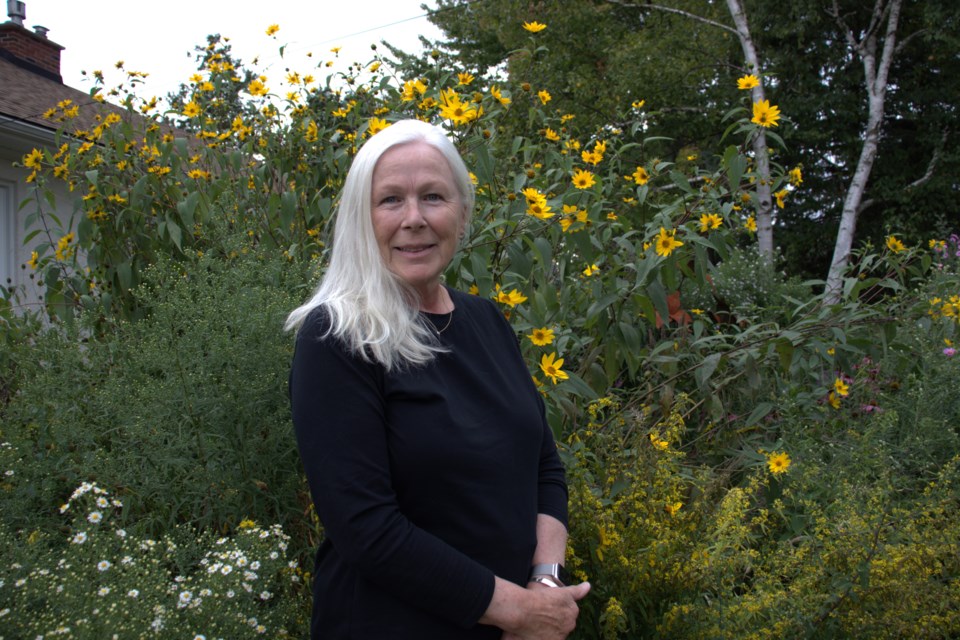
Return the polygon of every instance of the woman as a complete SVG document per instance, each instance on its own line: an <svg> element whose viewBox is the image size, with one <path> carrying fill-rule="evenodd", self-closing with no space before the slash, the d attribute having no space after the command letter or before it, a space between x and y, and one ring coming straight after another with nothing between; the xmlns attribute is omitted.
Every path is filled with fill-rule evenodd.
<svg viewBox="0 0 960 640"><path fill-rule="evenodd" d="M286 327L299 329L290 382L293 417L301 456L325 537L316 557L312 638L404 639L563 638L574 628L578 601L588 593L589 583L564 588L555 569L564 560L567 486L540 398L520 354L516 336L492 302L444 287L441 278L465 232L473 205L473 188L462 159L441 130L418 120L399 121L371 138L357 153L341 194L330 262L315 296L290 314Z"/></svg>

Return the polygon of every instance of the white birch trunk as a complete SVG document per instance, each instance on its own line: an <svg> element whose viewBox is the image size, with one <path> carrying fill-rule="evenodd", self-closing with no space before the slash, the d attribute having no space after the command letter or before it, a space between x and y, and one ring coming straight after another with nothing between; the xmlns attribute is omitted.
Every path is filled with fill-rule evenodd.
<svg viewBox="0 0 960 640"><path fill-rule="evenodd" d="M769 151L764 131L762 127L752 141L756 164L757 184L756 191L758 200L756 221L759 250L761 256L773 260L773 235L772 216L773 206L771 188ZM727 0L728 5L744 55L746 66L750 71L759 75L760 71L759 59L749 29L746 13L740 0ZM762 79L759 85L752 89L752 101L757 102L765 99Z"/></svg>
<svg viewBox="0 0 960 640"><path fill-rule="evenodd" d="M883 123L888 75L895 51L895 42L902 0L890 0L889 6L885 6L886 0L876 0L870 27L862 40L857 41L855 34L841 22L849 45L862 60L868 97L868 115L862 150L852 179L845 198L833 256L825 287L825 301L829 304L835 304L841 300L843 293L843 277L848 265L858 217L866 188L876 156ZM881 56L877 61L878 32L885 13L887 21ZM834 1L833 12L836 19L841 20L838 7Z"/></svg>

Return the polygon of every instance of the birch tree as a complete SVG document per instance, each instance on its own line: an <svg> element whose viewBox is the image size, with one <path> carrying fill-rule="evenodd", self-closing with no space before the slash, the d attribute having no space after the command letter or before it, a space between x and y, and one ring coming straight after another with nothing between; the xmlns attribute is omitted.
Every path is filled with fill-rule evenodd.
<svg viewBox="0 0 960 640"><path fill-rule="evenodd" d="M859 35L849 26L839 8L837 0L833 0L829 12L843 32L848 47L863 65L868 107L867 121L863 133L863 144L860 155L844 200L839 229L825 288L827 303L838 303L842 296L844 274L847 270L855 233L857 220L863 204L865 191L876 157L882 131L889 72L896 53L896 38L902 0L876 0L868 27Z"/></svg>

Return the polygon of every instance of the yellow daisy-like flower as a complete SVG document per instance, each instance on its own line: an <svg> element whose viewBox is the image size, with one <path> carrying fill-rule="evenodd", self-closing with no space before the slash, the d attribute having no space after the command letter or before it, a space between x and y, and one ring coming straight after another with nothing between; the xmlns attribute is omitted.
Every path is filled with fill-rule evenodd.
<svg viewBox="0 0 960 640"><path fill-rule="evenodd" d="M849 385L841 378L836 378L833 384L834 391L838 396L845 397L849 395Z"/></svg>
<svg viewBox="0 0 960 640"><path fill-rule="evenodd" d="M757 227L756 222L754 216L749 216L745 222L744 221L744 226L749 232L753 233L757 233Z"/></svg>
<svg viewBox="0 0 960 640"><path fill-rule="evenodd" d="M44 155L41 150L34 148L32 151L23 157L23 166L36 170L40 169L42 166L42 162Z"/></svg>
<svg viewBox="0 0 960 640"><path fill-rule="evenodd" d="M189 118L193 118L201 114L201 107L194 101L192 101L186 104L182 113L185 116Z"/></svg>
<svg viewBox="0 0 960 640"><path fill-rule="evenodd" d="M511 308L526 301L528 298L521 293L516 289L511 290L509 293L500 289L498 284L496 298L498 302L510 306Z"/></svg>
<svg viewBox="0 0 960 640"><path fill-rule="evenodd" d="M759 86L759 79L754 74L749 74L741 77L737 80L737 88L740 90L749 90L758 86Z"/></svg>
<svg viewBox="0 0 960 640"><path fill-rule="evenodd" d="M775 198L777 207L781 209L785 209L785 199L789 192L786 188L773 193Z"/></svg>
<svg viewBox="0 0 960 640"><path fill-rule="evenodd" d="M552 208L547 203L545 197L532 202L528 201L528 207L526 213L541 220L546 220L556 215L552 212Z"/></svg>
<svg viewBox="0 0 960 640"><path fill-rule="evenodd" d="M828 395L828 404L835 409L839 409L841 405L840 397L832 391Z"/></svg>
<svg viewBox="0 0 960 640"><path fill-rule="evenodd" d="M211 172L199 169L193 169L187 173L187 176L192 179L209 179L211 176Z"/></svg>
<svg viewBox="0 0 960 640"><path fill-rule="evenodd" d="M546 128L544 132L544 137L551 141L559 141L560 137L558 133L550 128Z"/></svg>
<svg viewBox="0 0 960 640"><path fill-rule="evenodd" d="M258 78L251 81L248 85L247 90L251 95L256 96L263 96L268 93L268 89L265 85L262 79Z"/></svg>
<svg viewBox="0 0 960 640"><path fill-rule="evenodd" d="M30 268L34 270L37 268L38 260L39 256L37 251L31 251L31 257L27 264Z"/></svg>
<svg viewBox="0 0 960 640"><path fill-rule="evenodd" d="M404 83L400 96L403 101L411 101L415 100L417 95L422 95L426 92L427 88L426 84L421 79L415 79L413 80L409 80Z"/></svg>
<svg viewBox="0 0 960 640"><path fill-rule="evenodd" d="M534 21L532 22L523 22L523 28L529 32L534 33L538 33L543 30L546 29L547 25Z"/></svg>
<svg viewBox="0 0 960 640"><path fill-rule="evenodd" d="M459 72L458 75L458 85L469 85L474 81L475 77L469 73L465 72Z"/></svg>
<svg viewBox="0 0 960 640"><path fill-rule="evenodd" d="M537 94L542 104L545 105L553 98L548 91L544 90L540 90Z"/></svg>
<svg viewBox="0 0 960 640"><path fill-rule="evenodd" d="M669 515L674 516L677 514L683 505L683 503L678 501L673 503L665 503L664 509Z"/></svg>
<svg viewBox="0 0 960 640"><path fill-rule="evenodd" d="M479 114L476 108L472 107L470 102L462 102L458 94L451 90L441 92L441 101L440 113L441 117L451 120L456 125L466 124L477 118Z"/></svg>
<svg viewBox="0 0 960 640"><path fill-rule="evenodd" d="M577 169L572 176L573 185L578 189L588 189L596 184L595 177L591 172Z"/></svg>
<svg viewBox="0 0 960 640"><path fill-rule="evenodd" d="M531 333L526 336L530 339L533 344L537 346L545 346L551 344L555 337L554 332L552 329L545 327L533 329Z"/></svg>
<svg viewBox="0 0 960 640"><path fill-rule="evenodd" d="M718 214L702 214L699 219L700 233L706 233L711 230L720 228L724 220Z"/></svg>
<svg viewBox="0 0 960 640"><path fill-rule="evenodd" d="M547 198L536 189L531 187L527 187L521 191L522 195L524 196L528 203L532 203L540 201L545 201Z"/></svg>
<svg viewBox="0 0 960 640"><path fill-rule="evenodd" d="M271 24L266 30L266 35L271 36L272 36L278 32L280 28L278 24Z"/></svg>
<svg viewBox="0 0 960 640"><path fill-rule="evenodd" d="M561 369L564 362L564 358L556 358L556 351L549 354L544 354L541 359L540 363L540 367L546 377L550 378L554 385L561 380L565 380L569 378L568 374Z"/></svg>
<svg viewBox="0 0 960 640"><path fill-rule="evenodd" d="M632 175L634 182L641 186L647 184L650 178L649 174L644 167L638 166L636 170Z"/></svg>
<svg viewBox="0 0 960 640"><path fill-rule="evenodd" d="M658 256L667 257L677 248L684 244L676 240L675 237L676 230L668 231L662 226L655 241L655 250Z"/></svg>
<svg viewBox="0 0 960 640"><path fill-rule="evenodd" d="M389 127L391 123L388 122L384 119L373 117L368 120L368 128L367 132L370 137Z"/></svg>
<svg viewBox="0 0 960 640"><path fill-rule="evenodd" d="M779 109L776 105L770 105L768 100L757 101L753 105L753 117L750 121L765 128L774 127L778 126L778 120L781 116Z"/></svg>
<svg viewBox="0 0 960 640"><path fill-rule="evenodd" d="M584 269L582 273L585 277L589 277L598 274L600 269L597 264L591 264Z"/></svg>
<svg viewBox="0 0 960 640"><path fill-rule="evenodd" d="M791 465L791 461L787 453L783 452L778 452L767 455L767 465L771 473L775 475L779 475L787 471Z"/></svg>
<svg viewBox="0 0 960 640"><path fill-rule="evenodd" d="M496 86L490 87L490 93L503 107L507 106L511 103L511 99L503 96L501 90Z"/></svg>
<svg viewBox="0 0 960 640"><path fill-rule="evenodd" d="M886 246L890 251L894 253L898 253L906 249L905 245L898 239L892 235L887 237L885 242Z"/></svg>
<svg viewBox="0 0 960 640"><path fill-rule="evenodd" d="M479 289L477 285L475 284L471 284L468 290L469 294L474 295L479 295Z"/></svg>

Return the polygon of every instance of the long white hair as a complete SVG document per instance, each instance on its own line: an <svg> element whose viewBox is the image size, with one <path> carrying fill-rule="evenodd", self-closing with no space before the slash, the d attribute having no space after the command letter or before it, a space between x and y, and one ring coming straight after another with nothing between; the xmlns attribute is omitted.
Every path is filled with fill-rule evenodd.
<svg viewBox="0 0 960 640"><path fill-rule="evenodd" d="M474 203L474 189L467 169L455 146L439 128L418 120L404 120L395 123L371 137L359 150L348 172L337 209L333 243L328 266L316 291L308 301L290 313L284 325L285 330L299 329L307 315L318 306L324 306L330 321L329 334L341 340L355 354L383 365L388 371L405 364L416 365L429 362L437 352L445 351L431 330L423 324L419 312L419 299L414 289L405 283L386 267L374 233L371 210L373 172L380 157L392 147L413 142L424 142L441 152L450 167L463 207L463 226L467 227Z"/></svg>

